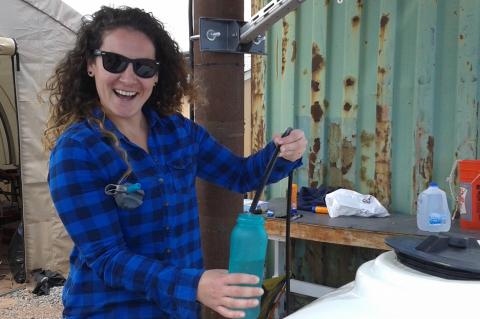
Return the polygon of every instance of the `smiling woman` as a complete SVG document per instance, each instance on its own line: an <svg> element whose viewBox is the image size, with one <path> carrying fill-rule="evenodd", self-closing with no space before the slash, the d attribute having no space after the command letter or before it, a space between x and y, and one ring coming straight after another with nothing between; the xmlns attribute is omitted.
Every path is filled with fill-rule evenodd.
<svg viewBox="0 0 480 319"><path fill-rule="evenodd" d="M229 273L225 270L205 270L203 264L195 180L199 177L233 191L244 193L253 189L261 182L258 172L263 170L279 144L281 152L268 182L278 181L300 165L306 142L303 132L295 129L288 137L278 137L257 153L247 158L237 156L220 144L203 128L180 114L182 98L195 96L193 86L188 80L184 58L177 44L153 16L140 9L124 7L118 8L103 7L82 23L75 45L60 62L46 87L50 90L51 113L45 135L45 147L51 151L48 183L55 207L74 244L70 260L70 272L63 291L64 318L199 318L199 302L228 318L242 318L245 309L255 307L262 292L261 288L249 286L258 282L258 277L240 273Z"/></svg>

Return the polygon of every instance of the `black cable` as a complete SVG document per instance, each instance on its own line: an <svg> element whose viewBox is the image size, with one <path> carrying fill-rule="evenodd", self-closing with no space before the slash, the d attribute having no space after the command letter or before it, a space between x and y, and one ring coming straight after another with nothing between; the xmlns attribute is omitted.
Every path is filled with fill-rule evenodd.
<svg viewBox="0 0 480 319"><path fill-rule="evenodd" d="M291 268L290 262L291 258L290 256L291 252L290 249L291 243L290 232L291 210L292 187L293 173L294 172L290 172L288 178L287 198L286 227L286 235L285 246L286 244L285 264L286 282L285 305L286 315L289 316L291 308L290 295L290 290Z"/></svg>

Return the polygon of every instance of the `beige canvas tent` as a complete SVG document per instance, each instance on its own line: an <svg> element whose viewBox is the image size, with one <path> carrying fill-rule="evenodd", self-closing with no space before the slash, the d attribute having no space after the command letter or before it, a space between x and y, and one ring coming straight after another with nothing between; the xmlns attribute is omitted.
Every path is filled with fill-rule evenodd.
<svg viewBox="0 0 480 319"><path fill-rule="evenodd" d="M21 178L26 261L27 272L37 268L59 271L66 275L68 271L68 257L71 247L71 242L56 214L51 201L47 184L48 158L42 149L41 138L48 112L48 105L39 101L38 94L45 86L46 79L52 74L55 65L68 49L72 47L76 31L80 25L81 15L60 0L1 0L0 7L0 110L2 128L0 130L0 167L17 168Z"/></svg>

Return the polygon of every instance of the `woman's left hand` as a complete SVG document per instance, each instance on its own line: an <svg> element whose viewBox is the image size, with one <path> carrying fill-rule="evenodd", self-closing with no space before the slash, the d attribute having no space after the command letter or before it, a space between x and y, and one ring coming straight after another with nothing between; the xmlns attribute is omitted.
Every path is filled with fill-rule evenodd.
<svg viewBox="0 0 480 319"><path fill-rule="evenodd" d="M297 160L301 158L306 150L307 142L303 131L298 129L293 129L289 135L283 138L278 134L273 135L273 140L276 145L280 145L280 151L279 156L292 162Z"/></svg>

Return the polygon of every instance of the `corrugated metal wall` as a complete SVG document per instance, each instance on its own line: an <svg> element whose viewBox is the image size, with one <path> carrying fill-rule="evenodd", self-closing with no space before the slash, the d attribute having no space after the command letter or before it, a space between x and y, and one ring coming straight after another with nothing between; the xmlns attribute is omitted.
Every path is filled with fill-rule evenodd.
<svg viewBox="0 0 480 319"><path fill-rule="evenodd" d="M345 0L340 4L333 0L306 0L300 7L274 26L267 35L267 56L253 58L252 105L252 148L257 149L276 132L281 132L290 125L304 129L309 141L309 148L304 158L304 166L297 171L296 180L300 185L318 186L322 184L347 187L363 193L372 193L393 211L410 213L414 211L417 194L424 189L430 179L438 182L443 189L447 190L446 178L455 159L478 159L479 141L478 137L480 24L480 0ZM284 196L286 187L284 182L270 187L270 196ZM253 0L252 7L254 13L268 1Z"/></svg>

